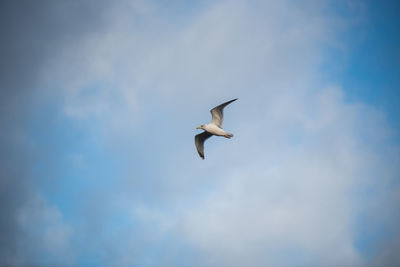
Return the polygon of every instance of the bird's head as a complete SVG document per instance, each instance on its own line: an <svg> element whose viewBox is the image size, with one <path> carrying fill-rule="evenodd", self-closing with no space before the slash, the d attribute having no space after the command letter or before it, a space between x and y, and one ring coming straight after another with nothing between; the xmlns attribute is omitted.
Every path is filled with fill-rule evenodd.
<svg viewBox="0 0 400 267"><path fill-rule="evenodd" d="M205 124L204 126L204 124L198 127L195 128L197 129L204 129Z"/></svg>

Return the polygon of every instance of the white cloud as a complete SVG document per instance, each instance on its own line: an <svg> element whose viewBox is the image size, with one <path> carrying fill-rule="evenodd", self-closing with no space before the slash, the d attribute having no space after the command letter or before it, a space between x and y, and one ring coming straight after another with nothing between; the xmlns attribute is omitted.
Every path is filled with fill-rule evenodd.
<svg viewBox="0 0 400 267"><path fill-rule="evenodd" d="M20 208L18 212L18 228L23 236L23 238L20 242L19 247L20 256L14 264L19 265L27 265L35 263L46 264L63 264L68 265L73 263L75 259L75 254L71 242L73 230L64 220L62 215L58 208L48 203L39 195L34 195L30 201Z"/></svg>
<svg viewBox="0 0 400 267"><path fill-rule="evenodd" d="M148 149L155 154L168 150L168 158L154 156L152 164L163 174L153 178L157 207L143 199L139 205L134 197L126 201L127 210L134 210L134 219L146 230L139 238L129 231L126 236L131 237L114 252L125 262L134 263L140 255L129 250L126 246L140 251L141 243L150 246L170 233L175 240L184 240L199 254L201 266L266 266L355 266L364 264L365 259L355 245L356 219L361 212L375 214L358 197L369 199L358 192L378 185L382 174L391 182L398 170L393 163L386 160L395 154L387 149L386 138L390 133L380 112L359 103L348 103L341 88L321 79L325 48L339 45L338 31L347 20L325 13L326 5L311 1L302 6L289 1L261 2L222 1L210 4L192 17L173 21L164 17L156 5L141 8L118 6L110 13L110 22L107 28L78 42L76 49L67 48L61 61L72 67L65 76L70 78L63 92L66 97L64 111L70 118L83 120L93 116L99 123L93 127L109 136L111 145L127 142L125 154L138 142L148 142ZM235 139L206 142L206 162L198 161L191 138L173 141L171 129L160 129L152 124L161 122L182 131L208 119L207 105L217 104L232 97L241 98L228 109L225 124L235 135ZM133 168L128 176L140 189L139 175ZM374 196L381 205L386 201L382 196L389 188ZM125 190L133 185L114 177ZM166 259L168 264L175 265L173 257ZM160 138L172 140L166 144ZM136 136L144 137L137 142ZM153 143L162 143L156 148ZM143 133L149 129L145 139Z"/></svg>
<svg viewBox="0 0 400 267"><path fill-rule="evenodd" d="M242 94L247 91L268 96L268 92L261 91L268 87L271 93L292 86L293 81L300 82L304 87L310 77L310 72L321 59L321 47L318 43L332 40L333 19L287 2L271 3L254 2L254 5L233 1L211 4L200 13L189 19L175 22L169 17L163 17L163 10L152 7L144 15L138 16L134 6L122 4L115 7L109 16L110 22L108 26L96 33L87 35L72 46L68 46L55 61L55 65L61 66L61 71L55 66L53 71L46 70L46 76L53 72L52 78L62 76L66 81L66 111L70 116L86 117L92 114L100 116L109 112L108 106L130 109L136 105L144 106L150 102L160 103L161 99L183 104L183 100L209 100L235 94ZM86 88L97 87L92 92ZM161 19L154 19L158 14Z"/></svg>
<svg viewBox="0 0 400 267"><path fill-rule="evenodd" d="M357 136L353 134L350 122L346 118L358 115L351 112L346 112L346 105L334 98L330 92L326 96L316 96L305 102L291 103L297 109L285 121L287 125L271 131L277 131L278 139L263 141L270 135L263 127L274 128L274 122L267 118L258 120L261 125L250 131L261 132L262 136L251 138L251 133L245 133L249 139L239 141L239 149L244 155L240 164L232 164L225 174L220 186L196 208L189 211L185 221L185 233L192 242L204 250L220 265L241 266L247 262L254 266L275 265L304 265L354 266L360 264L360 257L353 246L352 233L352 212L356 211L350 192L354 184L358 183L359 167L368 164L363 158L362 152L357 150ZM305 258L282 259L281 255L293 253ZM235 155L230 147L226 153ZM306 115L309 108L315 113ZM327 98L322 106L321 98ZM228 156L228 162L235 156ZM281 114L280 118L284 118L286 114ZM335 128L340 130L332 133Z"/></svg>

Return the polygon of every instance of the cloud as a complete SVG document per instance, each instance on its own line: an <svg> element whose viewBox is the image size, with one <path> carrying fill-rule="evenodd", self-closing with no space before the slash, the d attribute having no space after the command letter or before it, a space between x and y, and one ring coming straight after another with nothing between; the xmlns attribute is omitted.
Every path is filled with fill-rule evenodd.
<svg viewBox="0 0 400 267"><path fill-rule="evenodd" d="M184 233L195 246L205 251L207 255L205 265L220 265L241 266L248 263L254 266L277 265L290 266L317 265L338 266L359 266L364 264L362 256L354 245L354 237L357 230L353 228L355 219L363 208L362 203L357 203L357 191L372 181L377 186L376 176L369 174L365 169L383 172L388 169L395 171L392 165L376 161L391 154L382 153L375 158L369 157L369 153L378 153L370 144L370 140L360 141L369 124L359 125L366 113L377 116L368 107L346 104L340 96L340 90L336 88L323 90L304 101L296 100L289 104L297 111L278 123L289 123L276 129L274 120L269 120L267 116L257 121L263 124L249 130L243 129L241 135L243 139L236 145L244 156L223 173L221 183L199 204L188 212L184 220ZM273 136L281 136L273 140L259 141L269 137L271 131ZM251 137L253 132L261 132L263 137ZM228 148L227 155L235 155L232 148ZM229 162L235 160L235 156L224 158ZM280 118L284 118L284 114L276 114ZM255 151L249 148L258 147Z"/></svg>
<svg viewBox="0 0 400 267"><path fill-rule="evenodd" d="M88 2L84 6L68 3L34 6L33 15L41 23L31 27L36 31L27 37L22 34L27 26L18 31L19 35L6 46L10 47L19 40L41 40L26 51L29 60L20 60L8 73L20 71L25 79L8 80L4 96L12 95L16 88L34 87L35 91L30 94L24 88L19 91L31 106L26 107L16 100L9 104L5 114L20 110L15 119L3 115L1 124L9 128L1 144L10 147L8 178L1 180L5 192L15 189L16 195L4 195L2 229L9 233L1 247L6 263L25 263L27 259L40 262L38 255L50 253L49 263L68 258L73 263L108 265L170 266L183 265L216 266L270 265L279 266L359 266L383 262L396 262L392 252L398 242L377 234L382 246L372 246L373 239L362 232L378 232L382 227L395 234L399 219L389 217L398 205L396 177L399 164L398 148L390 143L391 131L382 112L362 103L350 103L346 98L346 90L335 80L327 80L324 65L331 62L327 53L346 48L340 34L359 14L358 5L344 4L352 16L342 17L331 10L330 2L305 1L301 6L291 1L269 2L220 1L189 5L171 4L185 10L176 14L161 3L139 1L120 1L114 4ZM51 109L53 116L67 124L67 132L80 131L79 138L91 142L65 140L65 135L50 136L69 148L65 149L55 145L49 149L56 161L63 161L64 152L75 163L53 171L57 181L66 175L72 186L51 188L51 195L79 196L79 201L69 198L75 220L66 218L65 211L46 198L46 192L39 194L42 173L27 174L33 163L47 162L46 155L31 160L29 151L36 156L42 142L29 135L24 114L40 109L42 105ZM199 161L193 146L193 128L209 119L208 108L234 97L240 99L226 109L225 127L236 135L232 140L212 138L206 144L206 161ZM17 11L12 17L24 25L30 24ZM26 240L26 255L17 245ZM36 221L40 228L31 228L27 221ZM39 246L34 249L32 243L39 238ZM64 175L67 166L73 173ZM50 127L60 126L50 120ZM373 256L366 255L372 247Z"/></svg>
<svg viewBox="0 0 400 267"><path fill-rule="evenodd" d="M0 210L1 214L0 225L0 265L25 265L31 262L40 263L42 258L38 255L42 251L63 250L69 231L62 221L62 215L57 218L50 218L57 212L55 207L50 208L36 199L41 198L37 188L33 184L38 181L32 178L32 174L35 143L28 131L29 124L37 108L40 97L37 93L42 89L41 72L52 57L57 54L58 49L65 43L93 27L99 25L101 15L92 17L91 13L101 13L93 2L86 5L77 6L72 3L47 1L36 3L29 1L2 1L0 5L0 31L2 35L2 41L0 45L0 89L0 147L2 152L0 158L0 167L2 171L0 181ZM27 222L21 224L20 219L21 212L25 213L27 220L31 219L37 229L32 229L41 239L44 234L44 240L33 239L28 238L31 229ZM61 253L56 254L62 262ZM94 19L86 19L86 15ZM70 19L74 15L78 19ZM53 257L54 263L58 259Z"/></svg>
<svg viewBox="0 0 400 267"><path fill-rule="evenodd" d="M46 264L58 262L68 265L74 263L74 252L71 246L70 239L72 235L72 228L65 223L62 215L56 207L49 204L39 196L34 196L29 200L30 202L21 207L17 211L17 224L21 233L24 237L18 241L18 250L21 253L16 260L17 265L23 265L37 263Z"/></svg>
<svg viewBox="0 0 400 267"><path fill-rule="evenodd" d="M358 192L379 185L375 175L389 170L388 179L392 179L397 171L391 163L385 163L385 159L394 156L389 150L381 148L390 132L381 113L360 103L347 103L342 88L318 79L326 47L337 46L342 49L338 35L346 20L322 12L324 6L297 6L290 2L249 4L234 2L220 2L208 6L184 23L172 24L165 20L155 21L148 17L163 14L155 6L137 22L148 26L146 34L139 28L127 28L126 24L112 23L105 32L85 40L89 45L76 57L87 56L86 69L92 78L100 77L109 86L89 94L91 101L84 101L89 82L77 75L82 84L66 88L75 96L66 103L67 115L80 119L91 114L101 122L98 129L110 134L111 144L129 141L133 137L157 143L145 145L147 152L141 151L143 158L148 153L157 162L158 170L151 174L145 168L144 177L151 180L152 186L146 187L136 166L130 172L127 189L116 189L123 194L136 187L134 193L141 196L133 202L133 220L138 220L145 235L132 234L126 245L136 252L141 245L147 244L146 248L172 264L177 257L164 255L156 250L164 236L172 233L174 241L183 240L197 255L202 265L242 265L251 261L252 265L318 265L322 264L347 266L362 265L368 260L354 244L357 234L356 218L361 212L374 213L357 200ZM227 95L241 97L236 107L230 107L225 125L235 130L236 140L230 145L209 141L206 149L210 159L201 168L194 157L192 141L181 143L173 141L169 144L157 140L157 133L164 124L157 119L159 113L167 126L173 126L179 131L192 126L194 115L204 109L204 104L216 99L226 100ZM141 262L138 254L128 255L125 247L113 252L128 262ZM116 9L120 21L132 11ZM380 203L385 203L383 190L375 196ZM144 130L124 127L133 121ZM179 138L163 131L163 138L171 140ZM223 162L214 155L227 152ZM125 149L136 151L134 142ZM179 116L181 125L169 117ZM125 98L126 91L135 99ZM214 174L206 174L207 169L212 169ZM168 151L168 161L162 151ZM118 139L122 133L127 139ZM157 104L159 112L152 110ZM116 126L112 130L104 125ZM184 167L179 165L190 160Z"/></svg>

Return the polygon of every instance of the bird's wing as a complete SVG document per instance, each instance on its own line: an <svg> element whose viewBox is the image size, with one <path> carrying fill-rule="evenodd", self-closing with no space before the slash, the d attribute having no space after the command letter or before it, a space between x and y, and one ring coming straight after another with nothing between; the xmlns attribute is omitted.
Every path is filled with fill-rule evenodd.
<svg viewBox="0 0 400 267"><path fill-rule="evenodd" d="M205 132L196 135L195 138L195 143L198 153L203 160L204 158L204 144L205 140L212 136L212 134L206 131L203 131Z"/></svg>
<svg viewBox="0 0 400 267"><path fill-rule="evenodd" d="M216 125L221 128L222 128L223 118L223 111L224 107L233 102L237 100L238 98L231 100L213 108L213 109L210 110L212 117L211 123Z"/></svg>

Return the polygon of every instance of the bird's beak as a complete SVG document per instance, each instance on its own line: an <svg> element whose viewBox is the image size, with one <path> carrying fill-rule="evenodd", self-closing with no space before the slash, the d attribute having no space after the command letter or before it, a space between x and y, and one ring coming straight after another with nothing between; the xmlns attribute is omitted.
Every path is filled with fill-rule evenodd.
<svg viewBox="0 0 400 267"><path fill-rule="evenodd" d="M200 125L199 127L196 127L196 129L201 129Z"/></svg>

